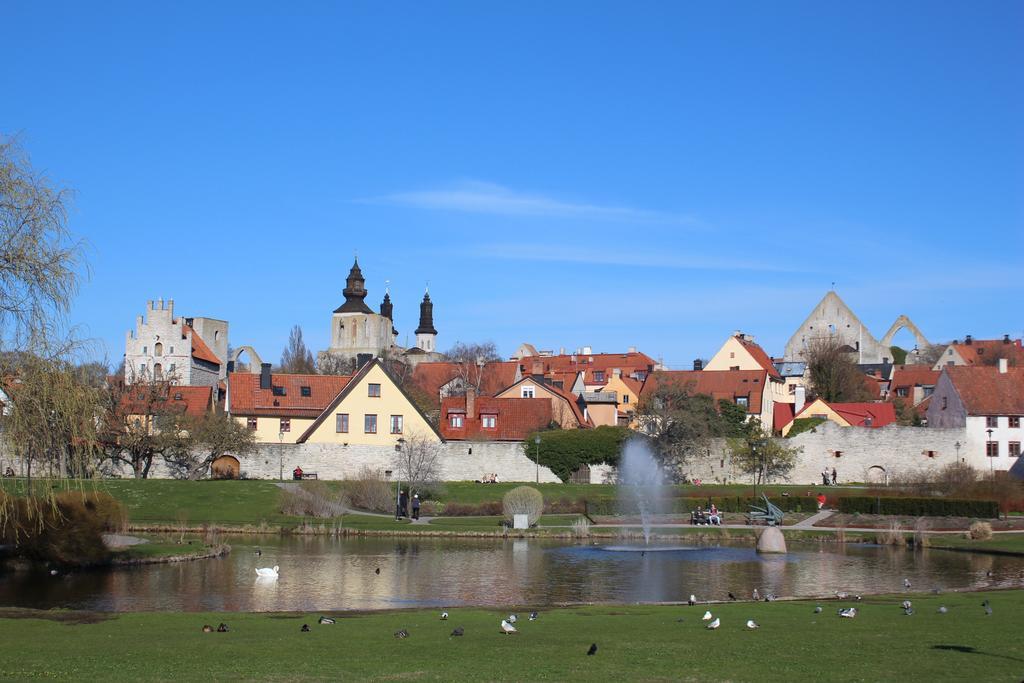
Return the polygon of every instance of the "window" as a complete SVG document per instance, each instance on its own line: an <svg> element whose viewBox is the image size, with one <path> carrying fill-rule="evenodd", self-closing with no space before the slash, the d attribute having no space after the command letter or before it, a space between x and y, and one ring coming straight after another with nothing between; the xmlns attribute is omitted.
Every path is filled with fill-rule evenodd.
<svg viewBox="0 0 1024 683"><path fill-rule="evenodd" d="M1008 419L1008 428L1020 428L1020 416L1010 416Z"/></svg>
<svg viewBox="0 0 1024 683"><path fill-rule="evenodd" d="M390 415L390 434L403 434L403 424L404 420L402 415Z"/></svg>
<svg viewBox="0 0 1024 683"><path fill-rule="evenodd" d="M923 388L923 395L924 397L928 397L932 395L934 391L934 387L932 386L926 386L924 387Z"/></svg>
<svg viewBox="0 0 1024 683"><path fill-rule="evenodd" d="M176 368L176 364L172 363L169 367L169 371L170 373L174 373Z"/></svg>
<svg viewBox="0 0 1024 683"><path fill-rule="evenodd" d="M373 434L377 433L377 415L373 414L367 414L364 418L364 432L369 434Z"/></svg>
<svg viewBox="0 0 1024 683"><path fill-rule="evenodd" d="M895 394L899 397L907 397L909 393L909 387L898 387Z"/></svg>
<svg viewBox="0 0 1024 683"><path fill-rule="evenodd" d="M281 418L280 421L279 432L290 432L290 418Z"/></svg>
<svg viewBox="0 0 1024 683"><path fill-rule="evenodd" d="M1021 443L1018 441L1011 441L1008 445L1008 455L1011 457L1020 457L1021 451Z"/></svg>
<svg viewBox="0 0 1024 683"><path fill-rule="evenodd" d="M163 356L163 346L161 342L157 342L154 346L154 355L159 356Z"/></svg>
<svg viewBox="0 0 1024 683"><path fill-rule="evenodd" d="M947 409L948 403L948 398L945 396L943 396L942 399L941 409L943 410Z"/></svg>
<svg viewBox="0 0 1024 683"><path fill-rule="evenodd" d="M594 381L597 382L603 382L605 378L604 372L602 371L594 371Z"/></svg>
<svg viewBox="0 0 1024 683"><path fill-rule="evenodd" d="M998 428L998 416L986 416L986 428Z"/></svg>
<svg viewBox="0 0 1024 683"><path fill-rule="evenodd" d="M463 416L458 414L454 414L449 417L451 428L463 428Z"/></svg>
<svg viewBox="0 0 1024 683"><path fill-rule="evenodd" d="M833 452L834 456L834 457L838 458L842 456L843 452L839 450L837 450Z"/></svg>
<svg viewBox="0 0 1024 683"><path fill-rule="evenodd" d="M737 371L740 369L739 366L730 366L729 370L732 371Z"/></svg>
<svg viewBox="0 0 1024 683"><path fill-rule="evenodd" d="M310 397L311 395L311 388L308 386L301 386L300 389L300 393L302 397Z"/></svg>
<svg viewBox="0 0 1024 683"><path fill-rule="evenodd" d="M482 425L484 429L496 429L496 415L483 415L482 418Z"/></svg>
<svg viewBox="0 0 1024 683"><path fill-rule="evenodd" d="M170 347L169 348L169 355L173 355L174 353L174 347L172 346Z"/></svg>
<svg viewBox="0 0 1024 683"><path fill-rule="evenodd" d="M734 352L730 352L729 357L730 359L734 359L735 358L735 354Z"/></svg>
<svg viewBox="0 0 1024 683"><path fill-rule="evenodd" d="M349 433L349 414L336 414L336 433Z"/></svg>
<svg viewBox="0 0 1024 683"><path fill-rule="evenodd" d="M154 378L158 379L162 377L162 365L159 363L155 363L153 367L153 372Z"/></svg>
<svg viewBox="0 0 1024 683"><path fill-rule="evenodd" d="M986 444L986 455L989 457L999 457L999 443L996 441L987 441Z"/></svg>
<svg viewBox="0 0 1024 683"><path fill-rule="evenodd" d="M627 393L627 395L623 395L623 404L629 404L630 402L630 397Z"/></svg>
<svg viewBox="0 0 1024 683"><path fill-rule="evenodd" d="M535 390L533 386L528 385L521 387L521 398L534 398Z"/></svg>
<svg viewBox="0 0 1024 683"><path fill-rule="evenodd" d="M795 384L788 384L788 393L791 395L795 395L797 385Z"/></svg>
<svg viewBox="0 0 1024 683"><path fill-rule="evenodd" d="M258 418L254 417L247 417L247 428L250 430L257 430L258 426Z"/></svg>
<svg viewBox="0 0 1024 683"><path fill-rule="evenodd" d="M738 406L747 407L749 402L748 397L744 396L739 396L741 397L736 397L735 402Z"/></svg>
<svg viewBox="0 0 1024 683"><path fill-rule="evenodd" d="M178 392L177 391L174 395L174 400L177 401L182 401L183 397L182 393Z"/></svg>
<svg viewBox="0 0 1024 683"><path fill-rule="evenodd" d="M144 355L148 353L148 346L145 346L144 344L142 351L142 352Z"/></svg>
<svg viewBox="0 0 1024 683"><path fill-rule="evenodd" d="M936 455L936 451L932 450L927 450L926 452L925 450L925 455L929 458L934 458Z"/></svg>
<svg viewBox="0 0 1024 683"><path fill-rule="evenodd" d="M275 396L287 396L286 388L282 386L278 386L274 385L272 388L272 394Z"/></svg>
<svg viewBox="0 0 1024 683"><path fill-rule="evenodd" d="M368 386L368 397L381 397L381 384L371 383Z"/></svg>

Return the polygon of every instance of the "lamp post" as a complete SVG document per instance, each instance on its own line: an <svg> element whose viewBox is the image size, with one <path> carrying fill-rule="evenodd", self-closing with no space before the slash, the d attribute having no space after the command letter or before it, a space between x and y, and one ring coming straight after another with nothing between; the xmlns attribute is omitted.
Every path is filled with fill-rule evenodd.
<svg viewBox="0 0 1024 683"><path fill-rule="evenodd" d="M541 441L540 435L535 435L534 439L535 449L535 457L536 479L536 483L540 484L539 483L539 448Z"/></svg>
<svg viewBox="0 0 1024 683"><path fill-rule="evenodd" d="M280 429L279 434L279 480L283 482L283 443L284 431Z"/></svg>
<svg viewBox="0 0 1024 683"><path fill-rule="evenodd" d="M754 461L759 464L758 453L758 445L756 441L752 441L750 446L752 453ZM758 492L757 489L760 477L755 473L754 494L754 498L756 501Z"/></svg>
<svg viewBox="0 0 1024 683"><path fill-rule="evenodd" d="M988 457L990 464L990 478L991 486L994 490L994 457L998 456L998 443L996 446L996 456L993 456L990 451L991 447L993 430L992 428L986 430L988 437L988 441L986 445L986 454Z"/></svg>
<svg viewBox="0 0 1024 683"><path fill-rule="evenodd" d="M395 518L397 522L400 518L401 506L401 499L400 501L401 492L400 488L401 482L401 458L405 456L400 454L400 459L398 471L398 476L396 479L396 511ZM405 441L404 437L398 437L396 444L396 450L401 454Z"/></svg>
<svg viewBox="0 0 1024 683"><path fill-rule="evenodd" d="M956 441L954 445L956 452L956 458L960 460L959 451L962 445L959 441Z"/></svg>

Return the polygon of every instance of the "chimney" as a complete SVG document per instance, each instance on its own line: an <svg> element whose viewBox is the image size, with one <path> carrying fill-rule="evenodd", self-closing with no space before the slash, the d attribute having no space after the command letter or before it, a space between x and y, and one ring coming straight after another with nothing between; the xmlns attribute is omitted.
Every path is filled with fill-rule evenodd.
<svg viewBox="0 0 1024 683"><path fill-rule="evenodd" d="M466 401L466 416L467 420L475 418L475 410L476 392L473 387L467 388L465 397Z"/></svg>
<svg viewBox="0 0 1024 683"><path fill-rule="evenodd" d="M703 363L702 359L698 358L693 361L693 371L699 371L703 370Z"/></svg>
<svg viewBox="0 0 1024 683"><path fill-rule="evenodd" d="M968 334L965 338L965 344L967 345L971 345L972 343L972 335Z"/></svg>
<svg viewBox="0 0 1024 683"><path fill-rule="evenodd" d="M1011 343L1010 336L1009 334L1005 334L1003 340L1003 344L1009 344Z"/></svg>
<svg viewBox="0 0 1024 683"><path fill-rule="evenodd" d="M795 396L794 415L798 415L804 407L805 401L805 387L801 385L797 385L795 388Z"/></svg>
<svg viewBox="0 0 1024 683"><path fill-rule="evenodd" d="M1008 370L1008 358L998 358L998 370L1000 374L1006 374Z"/></svg>
<svg viewBox="0 0 1024 683"><path fill-rule="evenodd" d="M271 367L272 367L270 363L261 363L260 380L260 390L268 390L272 388Z"/></svg>
<svg viewBox="0 0 1024 683"><path fill-rule="evenodd" d="M375 354L369 353L358 353L356 359L357 370L360 369L365 365L373 360Z"/></svg>
<svg viewBox="0 0 1024 683"><path fill-rule="evenodd" d="M532 374L537 375L543 375L543 361L534 361L532 364Z"/></svg>
<svg viewBox="0 0 1024 683"><path fill-rule="evenodd" d="M628 347L628 353L633 354L635 354L637 352L637 348L635 346L632 346Z"/></svg>
<svg viewBox="0 0 1024 683"><path fill-rule="evenodd" d="M234 372L235 372L235 361L228 361L227 364L227 373L230 374Z"/></svg>
<svg viewBox="0 0 1024 683"><path fill-rule="evenodd" d="M592 347L588 346L584 346L582 349L582 355L588 355L592 354Z"/></svg>
<svg viewBox="0 0 1024 683"><path fill-rule="evenodd" d="M619 368L613 368L612 372L612 376L616 378L620 378L621 376L621 369Z"/></svg>

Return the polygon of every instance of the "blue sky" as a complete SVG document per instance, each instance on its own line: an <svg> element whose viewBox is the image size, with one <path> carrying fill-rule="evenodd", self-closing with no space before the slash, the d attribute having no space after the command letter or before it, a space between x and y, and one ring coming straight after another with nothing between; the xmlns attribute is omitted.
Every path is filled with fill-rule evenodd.
<svg viewBox="0 0 1024 683"><path fill-rule="evenodd" d="M1024 286L1024 4L1018 2L704 3L103 3L7 2L0 29L9 65L0 74L0 132L19 134L35 165L77 192L70 226L88 241L91 273L71 316L114 364L123 353L123 337L150 298L175 298L178 312L229 319L232 344L249 344L276 361L292 325L300 323L312 348L323 348L353 254L357 250L374 306L389 279L401 341L415 328L419 301L429 281L441 349L458 340L494 340L506 355L524 340L545 348L590 346L605 352L636 346L676 368L710 355L733 329L749 331L774 355L831 284L879 337L900 312L909 315L932 340L1022 333Z"/></svg>

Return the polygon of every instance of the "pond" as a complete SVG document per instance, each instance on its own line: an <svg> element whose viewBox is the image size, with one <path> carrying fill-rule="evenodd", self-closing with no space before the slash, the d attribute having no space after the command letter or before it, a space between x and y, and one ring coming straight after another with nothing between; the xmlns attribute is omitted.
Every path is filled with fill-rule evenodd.
<svg viewBox="0 0 1024 683"><path fill-rule="evenodd" d="M914 551L890 547L826 544L793 545L785 556L758 556L749 545L700 545L657 552L621 552L598 544L561 541L448 538L363 538L345 539L299 536L271 537L239 536L225 538L234 551L222 559L83 572L53 576L43 571L6 573L0 581L0 605L109 611L317 611L465 605L500 606L538 606L582 602L619 603L685 601L692 592L700 599L726 599L729 592L746 599L754 588L781 596L819 596L840 590L856 593L902 592L904 577L912 581L912 591L980 589L1023 585L1024 558L932 550ZM281 566L277 581L256 580L255 567Z"/></svg>

